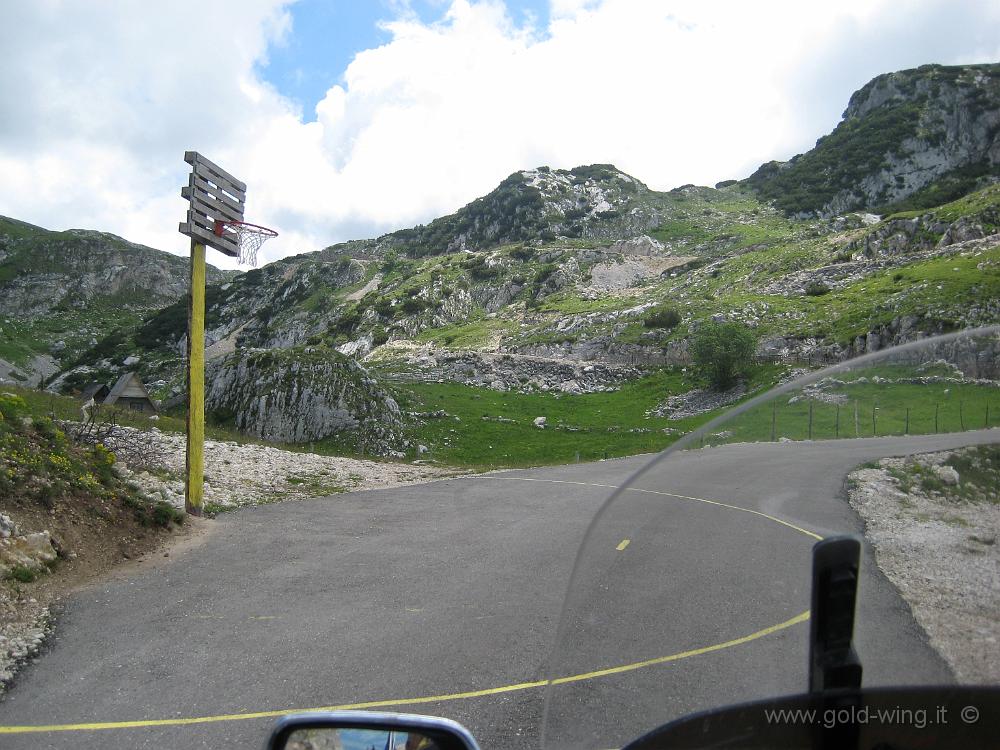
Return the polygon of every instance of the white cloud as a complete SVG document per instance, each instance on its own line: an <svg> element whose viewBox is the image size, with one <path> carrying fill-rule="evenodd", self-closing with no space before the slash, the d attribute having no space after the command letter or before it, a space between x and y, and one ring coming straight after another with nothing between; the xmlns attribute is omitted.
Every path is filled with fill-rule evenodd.
<svg viewBox="0 0 1000 750"><path fill-rule="evenodd" d="M453 1L439 23L424 24L400 2L387 45L360 52L306 124L295 106L259 80L254 68L289 31L289 13L279 0L154 4L25 2L0 6L0 46L15 64L0 69L0 94L8 111L0 122L0 212L54 228L80 226L104 229L175 252L185 252L187 242L175 231L185 209L178 190L187 177L182 151L198 149L248 182L248 219L277 227L283 235L265 246L266 259L309 250L337 241L428 221L486 192L509 173L529 166L612 162L658 189L744 176L761 162L803 150L834 125L850 93L877 73L922 64L1000 59L1000 12L993 3L923 0L907 4L855 0L835 4L609 0L552 0L548 29L514 25L501 2Z"/></svg>

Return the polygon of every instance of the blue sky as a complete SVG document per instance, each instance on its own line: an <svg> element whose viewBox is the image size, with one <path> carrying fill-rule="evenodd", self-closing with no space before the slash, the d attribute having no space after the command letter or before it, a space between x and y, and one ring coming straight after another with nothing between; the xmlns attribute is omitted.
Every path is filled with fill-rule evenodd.
<svg viewBox="0 0 1000 750"><path fill-rule="evenodd" d="M282 43L272 46L258 70L262 79L276 88L281 94L301 107L303 119L307 121L315 120L314 106L322 100L331 86L343 82L343 73L358 52L377 47L391 41L391 35L379 26L382 22L410 14L424 24L438 23L447 10L447 4L438 0L416 0L404 4L387 0L298 0L287 9L291 16L292 30ZM547 0L507 0L505 4L511 20L518 26L529 24L543 31L548 26L549 4Z"/></svg>

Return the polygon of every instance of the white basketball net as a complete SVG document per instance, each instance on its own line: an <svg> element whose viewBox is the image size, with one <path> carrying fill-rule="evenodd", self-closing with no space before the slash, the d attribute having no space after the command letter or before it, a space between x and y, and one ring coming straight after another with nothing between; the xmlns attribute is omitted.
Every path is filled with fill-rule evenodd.
<svg viewBox="0 0 1000 750"><path fill-rule="evenodd" d="M276 232L267 228L251 224L239 222L227 223L225 225L225 229L233 233L239 250L238 261L240 265L256 266L257 252L263 243L270 238L277 236Z"/></svg>

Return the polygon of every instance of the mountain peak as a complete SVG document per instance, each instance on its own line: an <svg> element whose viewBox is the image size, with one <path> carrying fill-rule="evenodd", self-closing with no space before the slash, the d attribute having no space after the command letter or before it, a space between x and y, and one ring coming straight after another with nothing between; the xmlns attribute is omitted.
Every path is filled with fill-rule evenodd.
<svg viewBox="0 0 1000 750"><path fill-rule="evenodd" d="M926 208L953 200L984 186L995 176L1000 166L1000 63L962 66L931 65L879 75L853 94L841 121L832 133L819 139L815 148L786 162L768 162L743 182L789 214L830 216L856 210L869 210L884 213L896 210Z"/></svg>
<svg viewBox="0 0 1000 750"><path fill-rule="evenodd" d="M564 170L545 166L517 171L508 176L490 193L474 200L454 213L434 220L430 223L390 233L371 241L350 243L325 249L328 255L344 250L379 255L392 251L413 257L436 255L464 250L475 251L517 242L550 241L558 237L616 238L622 233L622 219L637 197L650 192L643 183L610 164L591 164Z"/></svg>

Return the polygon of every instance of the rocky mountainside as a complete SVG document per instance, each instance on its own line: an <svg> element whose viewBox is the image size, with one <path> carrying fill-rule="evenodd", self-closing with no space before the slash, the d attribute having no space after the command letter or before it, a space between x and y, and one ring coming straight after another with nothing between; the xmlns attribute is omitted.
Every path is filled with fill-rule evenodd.
<svg viewBox="0 0 1000 750"><path fill-rule="evenodd" d="M239 377L240 402L213 401L216 417L256 434L303 440L292 425L311 420L308 410L339 401L331 392L301 400L290 394L319 391L311 365L293 366L333 350L366 368L347 380L450 381L502 391L590 393L614 389L648 367L688 364L687 340L707 319L739 321L757 331L761 356L821 363L929 334L1000 321L1000 186L996 180L996 66L928 67L880 77L853 96L845 121L813 151L744 181L655 191L609 164L560 170L543 167L515 172L488 195L430 224L289 258L210 284L207 290L207 353L215 378ZM182 300L140 318L126 319L64 368L50 386L69 392L88 380L110 381L126 368L136 369L161 399L181 395L186 311ZM264 382L238 362L261 363L280 349L281 375L267 379L267 389L285 388L289 397L268 396L268 404L285 404L274 419L254 406L253 393ZM886 214L843 212L840 208L905 200L921 203L958 191L958 199ZM324 422L308 435L340 428ZM928 129L940 119L937 137ZM325 354L320 370L334 360Z"/></svg>
<svg viewBox="0 0 1000 750"><path fill-rule="evenodd" d="M345 252L354 257L384 256L394 252L413 258L502 245L522 241L551 241L557 237L617 239L644 232L655 225L655 213L648 205L656 196L640 181L608 164L596 164L565 170L543 167L513 173L488 195L477 199L453 214L436 219L429 224L397 231L372 240L362 240L335 246L327 252Z"/></svg>
<svg viewBox="0 0 1000 750"><path fill-rule="evenodd" d="M133 323L186 295L188 283L188 260L105 233L87 230L56 232L0 216L0 377L30 382L73 362L79 355L123 323ZM208 266L207 276L210 283L219 283L234 274Z"/></svg>
<svg viewBox="0 0 1000 750"><path fill-rule="evenodd" d="M886 217L857 213L826 220L796 220L765 204L739 184L720 189L691 187L652 195L645 207L651 219L649 233L623 240L561 237L410 258L397 253L353 258L334 249L286 259L211 287L208 294L208 358L213 360L238 350L327 346L389 372L487 384L510 390L559 388L567 361L621 367L601 371L601 378L573 377L582 390L598 390L628 376L628 367L686 363L686 340L702 321L712 318L742 321L758 330L764 354L832 360L919 335L998 320L1000 293L1000 186L993 186L936 209ZM158 383L163 397L179 390L184 339L183 306L174 304L96 348L85 372L71 372L61 382L113 377L126 357L137 357L146 380ZM475 351L473 359L448 352Z"/></svg>
<svg viewBox="0 0 1000 750"><path fill-rule="evenodd" d="M786 162L768 162L743 182L763 197L791 214L829 216L860 210L883 212L934 207L979 188L1000 176L1000 64L959 66L932 65L879 76L852 95L842 121L832 133L819 139L815 148Z"/></svg>

